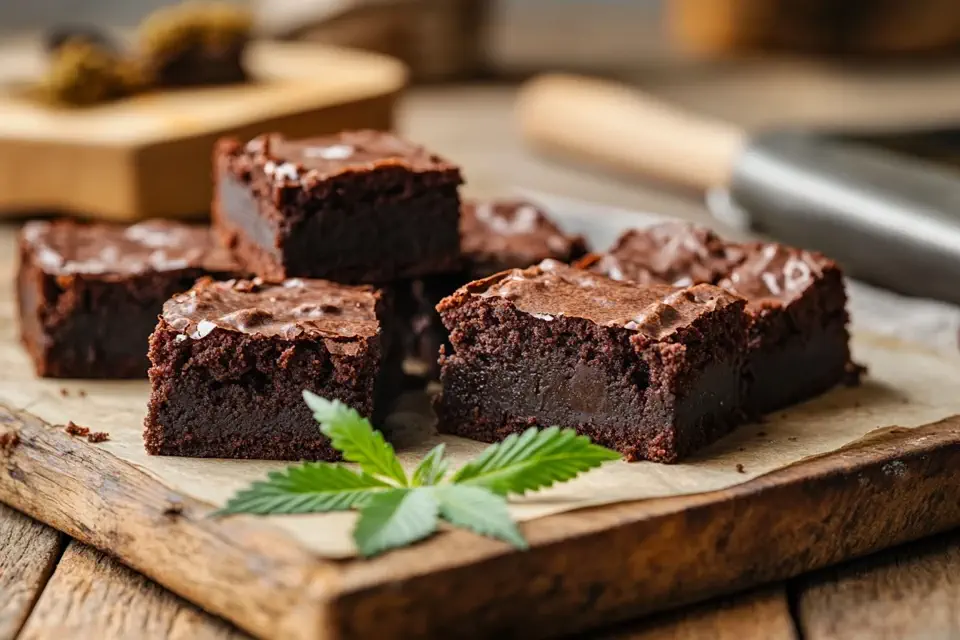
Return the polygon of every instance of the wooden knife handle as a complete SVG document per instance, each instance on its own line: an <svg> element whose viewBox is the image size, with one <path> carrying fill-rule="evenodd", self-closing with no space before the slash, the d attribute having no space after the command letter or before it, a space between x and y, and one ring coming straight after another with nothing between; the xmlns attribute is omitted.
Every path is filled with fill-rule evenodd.
<svg viewBox="0 0 960 640"><path fill-rule="evenodd" d="M619 171L647 176L701 190L728 184L734 163L745 143L745 133L734 125L699 116L656 100L630 88L615 83L568 75L546 75L531 80L521 90L517 106L517 117L521 133L525 140L538 150L601 164Z"/></svg>

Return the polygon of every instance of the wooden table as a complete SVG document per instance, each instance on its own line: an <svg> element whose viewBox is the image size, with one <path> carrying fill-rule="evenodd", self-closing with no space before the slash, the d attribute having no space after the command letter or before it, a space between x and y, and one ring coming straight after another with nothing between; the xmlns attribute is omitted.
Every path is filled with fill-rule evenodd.
<svg viewBox="0 0 960 640"><path fill-rule="evenodd" d="M729 638L735 640L793 638L960 638L960 533L956 533L921 542L784 583L601 632L596 637L644 639ZM11 638L184 638L240 638L246 636L102 554L20 514L0 505L0 640ZM463 163L472 195L493 195L508 192L512 186L523 186L634 209L653 210L702 221L707 215L695 200L656 189L549 163L527 156L513 135L510 117L512 87L482 87L418 90L405 102L400 125L410 135ZM673 78L662 85L665 93L682 101L696 102L693 88ZM734 112L729 102L719 102L717 112ZM816 121L816 108L803 116ZM744 115L762 123L763 115Z"/></svg>

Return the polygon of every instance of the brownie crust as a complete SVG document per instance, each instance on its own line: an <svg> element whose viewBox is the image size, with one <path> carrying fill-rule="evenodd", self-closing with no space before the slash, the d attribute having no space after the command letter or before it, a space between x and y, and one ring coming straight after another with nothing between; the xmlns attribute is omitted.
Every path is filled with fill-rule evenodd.
<svg viewBox="0 0 960 640"><path fill-rule="evenodd" d="M359 131L308 140L290 141L272 133L243 144L234 139L220 140L214 153L215 196L213 206L214 227L222 241L249 271L272 282L291 277L323 278L346 283L380 283L450 271L459 267L460 169L420 147L383 132Z"/></svg>
<svg viewBox="0 0 960 640"><path fill-rule="evenodd" d="M642 287L618 283L547 260L538 267L505 272L464 286L437 307L450 333L454 353L441 356L443 392L437 403L440 431L486 441L495 441L531 426L573 428L597 442L621 451L627 459L673 462L727 433L742 419L743 384L741 376L746 325L743 299L708 284L679 290L661 285Z"/></svg>
<svg viewBox="0 0 960 640"><path fill-rule="evenodd" d="M370 287L350 287L322 281L291 280L273 286L257 280L216 283L205 279L188 292L170 299L150 340L150 378L152 389L144 431L145 447L150 454L201 457L294 460L337 460L340 456L319 429L301 395L305 389L330 399L338 399L378 423L385 415L392 393L397 387L401 361L392 353L392 311L389 296Z"/></svg>

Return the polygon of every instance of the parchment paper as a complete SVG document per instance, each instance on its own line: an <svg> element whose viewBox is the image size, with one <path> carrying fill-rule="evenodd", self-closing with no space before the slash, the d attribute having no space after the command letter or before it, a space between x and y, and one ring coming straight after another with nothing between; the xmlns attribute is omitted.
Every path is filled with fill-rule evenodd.
<svg viewBox="0 0 960 640"><path fill-rule="evenodd" d="M871 371L860 388L839 388L815 400L768 417L763 423L746 425L681 465L613 462L568 484L512 502L511 511L518 520L526 520L597 504L711 491L727 488L811 456L835 450L883 426L916 427L960 412L960 357L945 347L939 355L928 347L860 331L854 341L854 357ZM177 492L220 506L237 489L287 463L213 460L147 456L142 447L141 430L149 388L146 381L103 382L42 380L33 377L31 364L17 341L11 265L7 256L0 273L0 403L28 411L54 425L69 421L110 433L110 440L97 446L141 468ZM390 418L391 436L407 469L432 446L443 440L455 467L487 446L461 438L437 435L425 394L408 394ZM325 557L347 557L356 553L350 537L353 513L267 518ZM579 218L572 213L561 217L568 227L588 228L601 248L624 222L615 216ZM956 309L935 307L946 325ZM881 294L888 311L902 306ZM628 217L625 222L637 226L638 218ZM929 312L919 314L931 322Z"/></svg>

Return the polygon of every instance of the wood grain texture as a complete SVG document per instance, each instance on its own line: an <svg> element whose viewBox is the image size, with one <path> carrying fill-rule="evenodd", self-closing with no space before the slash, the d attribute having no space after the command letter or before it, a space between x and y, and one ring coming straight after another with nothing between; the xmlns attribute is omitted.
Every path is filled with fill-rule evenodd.
<svg viewBox="0 0 960 640"><path fill-rule="evenodd" d="M69 545L25 625L18 640L45 640L51 638L63 638L107 640L130 638L141 640L241 640L248 637L223 621L207 614L89 546L73 541Z"/></svg>
<svg viewBox="0 0 960 640"><path fill-rule="evenodd" d="M791 614L785 586L781 585L719 599L673 612L657 615L646 620L590 636L598 640L796 640L798 636Z"/></svg>
<svg viewBox="0 0 960 640"><path fill-rule="evenodd" d="M0 459L0 499L110 553L179 594L263 638L357 638L486 637L500 632L538 638L601 626L788 577L960 525L960 504L953 497L960 492L960 416L915 429L887 429L839 452L806 461L728 490L691 496L620 504L544 518L522 525L533 549L519 554L501 543L458 530L371 560L323 561L300 548L286 535L253 518L209 519L210 506L172 493L140 470L27 414L0 410L0 422L18 428L21 443Z"/></svg>
<svg viewBox="0 0 960 640"><path fill-rule="evenodd" d="M0 640L10 640L16 637L45 586L60 556L63 538L58 531L0 504Z"/></svg>
<svg viewBox="0 0 960 640"><path fill-rule="evenodd" d="M890 551L798 579L795 586L799 624L807 640L930 638L960 638L960 539L960 535L952 533L900 547Z"/></svg>

